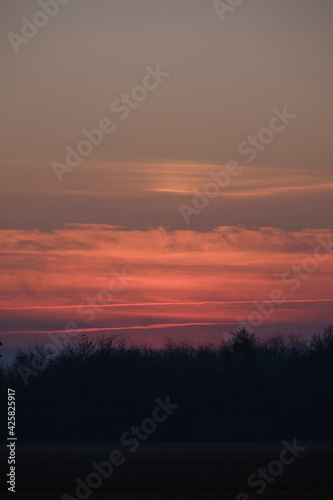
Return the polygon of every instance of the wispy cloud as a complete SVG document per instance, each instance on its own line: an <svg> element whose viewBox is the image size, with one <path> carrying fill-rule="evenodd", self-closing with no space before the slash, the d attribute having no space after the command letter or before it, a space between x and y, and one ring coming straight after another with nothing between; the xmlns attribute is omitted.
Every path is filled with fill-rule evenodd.
<svg viewBox="0 0 333 500"><path fill-rule="evenodd" d="M202 329L235 324L237 317L253 309L253 301L270 301L270 290L281 286L281 276L294 265L313 255L319 237L326 239L332 235L332 230L306 230L295 232L287 232L274 228L247 229L243 227L220 227L208 232L188 231L170 231L164 228L142 230L104 225L74 224L50 232L9 230L0 247L2 279L0 286L0 305L2 317L2 332L30 332L31 339L35 332L62 331L67 321L75 320L83 331L159 330L163 327L176 330L187 325ZM281 304L267 325L278 327L284 324L305 324L318 319L327 323L331 320L332 297L331 293L333 262L331 258L323 262L311 279L304 282L301 288ZM131 279L124 295L114 295L112 303L103 305L94 322L94 329L86 328L85 319L90 310L99 306L92 300L100 289L106 288L111 270L124 265Z"/></svg>

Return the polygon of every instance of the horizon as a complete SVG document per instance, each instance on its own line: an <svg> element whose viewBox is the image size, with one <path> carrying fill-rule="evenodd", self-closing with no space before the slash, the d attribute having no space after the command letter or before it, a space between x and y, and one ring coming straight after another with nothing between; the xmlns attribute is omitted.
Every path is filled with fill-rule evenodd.
<svg viewBox="0 0 333 500"><path fill-rule="evenodd" d="M250 499L265 492L265 498L332 500L333 334L333 158L332 139L333 121L332 0L0 0L2 120L0 131L0 393L7 414L3 421L4 444L0 456L5 466L0 491L38 500L73 500L94 498L119 500Z"/></svg>
<svg viewBox="0 0 333 500"><path fill-rule="evenodd" d="M244 324L261 336L278 329L308 335L332 323L332 277L333 267L331 111L332 93L331 33L332 1L320 0L320 5L298 0L252 0L222 12L218 2L195 0L156 2L149 0L115 3L99 0L98 9L88 1L59 3L52 14L41 2L4 2L0 24L6 34L1 49L5 71L1 86L6 98L3 104L0 216L0 247L2 280L0 286L1 338L8 349L35 343L51 333L78 328L91 333L109 328L157 346L166 335L197 341L213 341Z"/></svg>

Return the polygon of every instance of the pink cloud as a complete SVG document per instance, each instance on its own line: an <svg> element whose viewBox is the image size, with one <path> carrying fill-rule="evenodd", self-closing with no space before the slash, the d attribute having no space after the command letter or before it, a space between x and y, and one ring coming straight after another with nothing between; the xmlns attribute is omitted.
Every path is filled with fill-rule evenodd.
<svg viewBox="0 0 333 500"><path fill-rule="evenodd" d="M280 288L286 296L286 302L277 306L274 314L265 321L263 328L278 328L282 325L300 325L317 321L331 322L333 256L327 254L327 259L319 263L316 270L303 279L297 290L291 290L291 283L281 280L285 272L291 272L293 265L302 265L306 258L311 258L318 244L317 237L327 240L333 231L309 229L297 232L287 232L274 228L247 229L242 227L221 227L209 232L187 231L169 231L163 228L145 230L134 230L104 225L85 225L74 224L51 232L8 230L0 246L2 279L0 286L0 304L2 316L2 332L25 332L62 331L68 321L75 321L80 329L89 331L114 330L124 331L149 329L153 338L157 329L164 328L177 331L186 324L201 329L201 336L208 325L237 325L238 316L247 317L254 309L253 301L269 301L272 290ZM124 268L130 278L122 293L113 295L111 302L101 309L93 312L94 319L87 324L88 313L100 290L108 288L114 270L120 272Z"/></svg>

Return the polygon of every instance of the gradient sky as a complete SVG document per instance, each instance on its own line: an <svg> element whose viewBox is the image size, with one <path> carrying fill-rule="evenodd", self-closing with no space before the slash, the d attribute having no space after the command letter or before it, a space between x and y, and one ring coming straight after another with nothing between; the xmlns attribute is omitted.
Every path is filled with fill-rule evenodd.
<svg viewBox="0 0 333 500"><path fill-rule="evenodd" d="M295 292L282 279L283 274L313 255L320 237L327 240L332 234L332 154L333 96L332 33L333 5L332 0L246 0L221 22L210 0L71 0L15 54L7 33L21 34L23 16L31 20L40 7L36 0L1 0L2 113L0 175L0 246L2 279L0 285L1 331L7 346L22 345L44 338L45 332L63 330L67 321L74 321L94 334L108 327L130 335L132 339L159 345L167 335L204 340L220 340L223 332L237 328L237 317L247 317L254 308L253 301L268 300L273 289L282 288L287 298L256 331L259 335L279 329L304 333L315 332L332 321L332 254L304 279ZM67 145L73 148L83 139L82 129L92 130L103 118L112 118L116 129L59 183L51 164L55 161L64 163ZM187 226L180 212L178 204L192 205L195 188L202 192L211 172L223 171L230 160L237 161L243 169ZM110 109L113 101L142 83L148 64L170 74L124 121ZM119 272L124 268L131 278L124 290L88 324L76 307L93 297L110 282L113 268ZM275 110L284 108L297 117L249 162L238 146L269 124Z"/></svg>

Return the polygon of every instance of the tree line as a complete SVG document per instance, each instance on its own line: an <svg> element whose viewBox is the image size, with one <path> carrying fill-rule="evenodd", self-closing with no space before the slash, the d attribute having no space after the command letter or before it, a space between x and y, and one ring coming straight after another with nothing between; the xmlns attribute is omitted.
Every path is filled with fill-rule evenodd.
<svg viewBox="0 0 333 500"><path fill-rule="evenodd" d="M1 400L5 402L8 387L15 390L17 403L16 424L18 440L32 442L117 442L124 431L150 415L156 398L169 399L180 407L170 421L156 430L149 441L237 441L293 439L314 440L332 439L333 395L333 325L314 335L310 342L305 342L300 336L275 334L263 340L241 329L228 341L196 345L188 341L177 341L168 337L162 349L131 345L121 336L91 338L83 334L64 346L54 355L41 345L26 351L18 351L11 365L0 364L0 384ZM36 352L41 368L36 372Z"/></svg>

